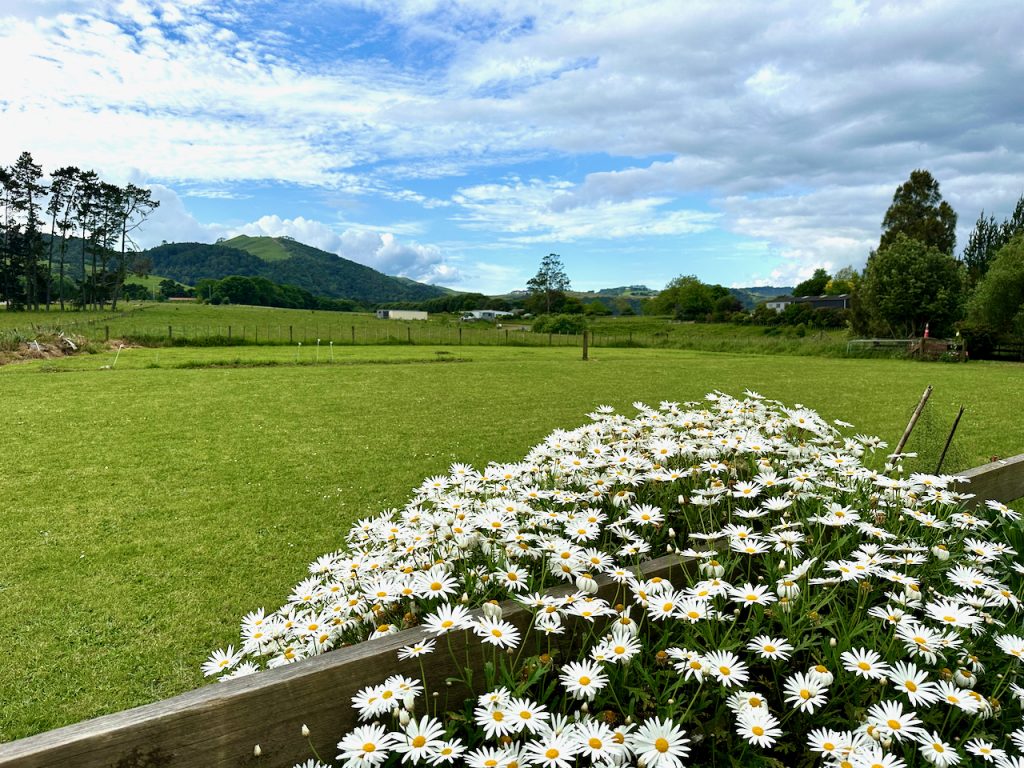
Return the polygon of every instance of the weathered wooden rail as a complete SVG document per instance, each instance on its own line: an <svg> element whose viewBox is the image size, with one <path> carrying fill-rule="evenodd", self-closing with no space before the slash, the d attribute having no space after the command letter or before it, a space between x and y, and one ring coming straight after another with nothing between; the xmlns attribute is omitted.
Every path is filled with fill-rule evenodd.
<svg viewBox="0 0 1024 768"><path fill-rule="evenodd" d="M456 667L467 663L480 670L487 652L476 639L462 633L451 636L453 654L440 648L426 659L423 671L418 660L398 661L396 651L425 637L424 629L417 628L338 650L284 667L194 690L168 699L0 745L0 768L287 768L312 756L309 745L301 735L302 724L309 726L311 744L327 760L335 757L337 739L357 723L350 699L360 688L381 682L392 673L424 678L429 690L446 691L448 700L435 703L442 711L460 704L466 692L457 685L447 686L446 679L459 676ZM958 488L975 494L974 504L989 499L1008 502L1024 497L1024 454L960 473L971 482ZM672 555L647 562L642 569L648 577L658 576L678 583L684 573L695 565L692 560ZM532 614L512 601L502 604L504 617L525 631ZM599 595L613 600L620 586L607 579L599 580ZM428 698L423 711L435 705ZM258 743L261 755L254 754Z"/></svg>

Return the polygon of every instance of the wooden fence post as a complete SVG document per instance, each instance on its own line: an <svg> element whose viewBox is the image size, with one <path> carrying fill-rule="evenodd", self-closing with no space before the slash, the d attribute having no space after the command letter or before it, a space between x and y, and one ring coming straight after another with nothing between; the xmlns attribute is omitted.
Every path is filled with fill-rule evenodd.
<svg viewBox="0 0 1024 768"><path fill-rule="evenodd" d="M588 354L588 331L584 329L582 336L582 358L585 362L589 359Z"/></svg>
<svg viewBox="0 0 1024 768"><path fill-rule="evenodd" d="M293 332L293 326L289 325L289 341L290 343L294 343Z"/></svg>
<svg viewBox="0 0 1024 768"><path fill-rule="evenodd" d="M168 325L168 339L171 339L172 337L172 326L170 325Z"/></svg>

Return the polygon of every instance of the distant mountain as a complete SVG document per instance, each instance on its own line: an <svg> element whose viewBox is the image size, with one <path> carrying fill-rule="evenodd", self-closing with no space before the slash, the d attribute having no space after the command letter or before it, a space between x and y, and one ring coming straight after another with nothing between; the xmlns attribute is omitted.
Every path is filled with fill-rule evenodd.
<svg viewBox="0 0 1024 768"><path fill-rule="evenodd" d="M423 284L404 278L390 277L366 266L285 237L278 238L239 236L213 245L197 243L168 243L145 251L142 255L152 261L152 272L192 286L202 279L220 279L230 275L260 276L279 284L296 286L318 296L350 299L369 305L388 302L421 301L450 293L448 289Z"/></svg>
<svg viewBox="0 0 1024 768"><path fill-rule="evenodd" d="M754 287L734 288L729 289L731 294L739 300L745 309L752 309L759 303L766 301L781 295L789 294L794 289L790 287L759 286Z"/></svg>

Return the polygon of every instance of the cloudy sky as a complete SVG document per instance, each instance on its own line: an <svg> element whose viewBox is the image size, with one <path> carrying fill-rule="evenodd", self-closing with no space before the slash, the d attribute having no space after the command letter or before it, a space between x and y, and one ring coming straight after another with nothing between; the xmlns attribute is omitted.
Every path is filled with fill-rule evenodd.
<svg viewBox="0 0 1024 768"><path fill-rule="evenodd" d="M896 187L916 168L930 169L959 215L961 245L981 210L1004 217L1024 190L1024 2L969 1L836 2L529 0L0 0L0 164L29 149L48 171L65 164L94 168L108 181L146 183L163 203L140 236L140 244L249 235L287 235L387 272L462 289L494 293L523 288L545 253L559 252L576 289L643 283L658 288L681 273L728 285L792 284L818 267L862 266Z"/></svg>

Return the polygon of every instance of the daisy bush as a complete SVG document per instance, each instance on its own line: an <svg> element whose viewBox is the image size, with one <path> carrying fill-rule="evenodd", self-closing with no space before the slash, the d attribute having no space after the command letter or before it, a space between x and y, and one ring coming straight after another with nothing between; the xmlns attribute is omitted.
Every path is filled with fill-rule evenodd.
<svg viewBox="0 0 1024 768"><path fill-rule="evenodd" d="M361 520L348 532L346 548L319 558L282 608L244 617L240 647L214 652L203 669L228 679L418 625L424 632L398 656L423 659L452 652L451 638L465 634L481 644L486 661L481 675L466 668L459 684L472 691L464 706L448 713L423 679L394 675L352 697L361 725L340 737L335 765L603 766L764 765L878 766L986 764L1024 768L1024 689L1017 683L1024 645L1019 613L1024 569L1011 542L1021 540L1019 515L998 502L969 509L953 475L906 474L877 438L847 434L803 406L789 407L748 391L741 399L714 392L699 403L634 404L635 416L599 407L584 427L552 432L519 463L490 465L482 471L456 464L447 475L427 478L404 507ZM669 555L683 564L668 578L648 578L642 564ZM508 620L498 602L511 599L531 612L528 626Z"/></svg>

